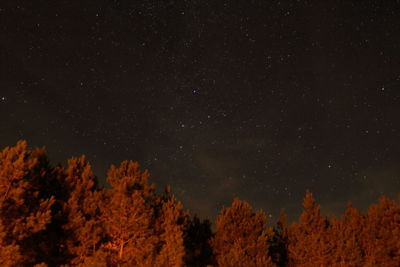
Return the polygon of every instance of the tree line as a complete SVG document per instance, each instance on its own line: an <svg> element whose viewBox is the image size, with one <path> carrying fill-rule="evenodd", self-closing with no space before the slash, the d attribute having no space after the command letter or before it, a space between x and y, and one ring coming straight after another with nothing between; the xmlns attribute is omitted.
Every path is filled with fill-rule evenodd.
<svg viewBox="0 0 400 267"><path fill-rule="evenodd" d="M311 192L306 193L303 204L304 210L296 222L289 224L284 213L273 228L267 225L267 217L263 211L256 211L246 202L235 198L230 207L223 208L215 222L215 231L211 227L211 222L189 214L167 187L163 193L156 193L154 185L149 182L149 172L140 170L138 162L124 161L118 166L111 166L107 176L108 187L104 187L99 184L84 156L70 159L66 167L60 165L51 166L44 148L28 149L25 141L20 141L13 147L6 147L0 155L0 266L119 266L221 266L244 267L267 266L400 266L400 201L381 197L378 203L371 205L365 214L349 205L343 215L336 217L321 216L320 209Z"/></svg>

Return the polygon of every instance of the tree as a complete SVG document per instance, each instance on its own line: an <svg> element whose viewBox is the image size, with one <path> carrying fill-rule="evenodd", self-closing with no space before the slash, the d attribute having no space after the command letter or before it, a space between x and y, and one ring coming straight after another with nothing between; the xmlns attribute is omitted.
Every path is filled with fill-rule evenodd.
<svg viewBox="0 0 400 267"><path fill-rule="evenodd" d="M0 154L0 243L1 263L5 266L11 266L27 264L33 265L41 262L47 252L41 249L42 242L37 242L36 235L45 230L47 225L52 221L51 208L54 202L54 197L44 198L41 193L42 186L44 180L48 179L49 166L46 153L44 149L26 150L27 145L25 141L19 141L15 147L6 147ZM9 253L13 253L11 258Z"/></svg>
<svg viewBox="0 0 400 267"><path fill-rule="evenodd" d="M90 165L86 160L85 155L78 158L73 158L68 161L68 165L60 177L64 192L64 200L62 203L62 211L65 217L65 222L62 228L65 232L65 254L71 258L69 264L82 264L85 260L85 258L94 255L99 247L102 236L102 231L99 208L98 204L101 200L101 193L98 189L97 180L93 173Z"/></svg>
<svg viewBox="0 0 400 267"><path fill-rule="evenodd" d="M107 243L102 247L107 254L107 261L112 265L121 266L129 264L131 266L149 266L153 265L155 256L155 246L158 238L153 235L152 222L154 211L151 205L154 195L154 186L147 183L149 175L147 171L143 172L139 171L139 164L131 161L123 161L119 167L112 166L108 174L108 181L112 188L107 190L105 198L101 205L101 212L107 238Z"/></svg>
<svg viewBox="0 0 400 267"><path fill-rule="evenodd" d="M199 217L195 216L190 220L186 226L185 231L185 237L186 257L185 262L187 266L200 267L210 265L213 263L213 256L211 247L209 242L213 234L211 228L211 222L208 220L201 221Z"/></svg>
<svg viewBox="0 0 400 267"><path fill-rule="evenodd" d="M272 237L272 230L266 228L266 215L261 211L253 212L251 207L247 202L235 199L230 207L222 210L220 215L216 221L216 233L211 239L210 243L216 258L216 262L218 266L244 266L248 267L255 266L274 266L269 253L269 241Z"/></svg>
<svg viewBox="0 0 400 267"><path fill-rule="evenodd" d="M329 256L329 252L333 245L328 238L327 232L328 226L328 220L320 215L320 206L316 204L316 203L311 192L307 192L303 202L304 212L301 214L299 223L294 223L289 227L288 238L288 254L289 266L308 266L312 265L317 266L323 265L326 260Z"/></svg>
<svg viewBox="0 0 400 267"><path fill-rule="evenodd" d="M361 237L362 231L365 221L365 217L349 203L349 205L342 217L338 219L334 218L331 222L328 235L331 242L334 248L331 252L325 263L331 266L347 266L351 267L364 266L364 262L363 251L361 245Z"/></svg>
<svg viewBox="0 0 400 267"><path fill-rule="evenodd" d="M288 233L287 215L282 211L281 212L277 222L277 226L274 228L274 232L270 248L270 251L271 257L274 263L278 266L286 266L288 261L287 256Z"/></svg>
<svg viewBox="0 0 400 267"><path fill-rule="evenodd" d="M365 266L397 266L400 261L400 206L395 200L391 200L385 197L381 197L378 204L370 206L363 229L362 238L362 244L365 256Z"/></svg>
<svg viewBox="0 0 400 267"><path fill-rule="evenodd" d="M157 217L155 229L159 238L159 252L156 258L156 266L164 266L179 267L184 265L185 248L184 245L184 229L187 223L187 213L184 212L182 204L176 200L175 196L170 191L170 187L166 187L164 196L159 197Z"/></svg>

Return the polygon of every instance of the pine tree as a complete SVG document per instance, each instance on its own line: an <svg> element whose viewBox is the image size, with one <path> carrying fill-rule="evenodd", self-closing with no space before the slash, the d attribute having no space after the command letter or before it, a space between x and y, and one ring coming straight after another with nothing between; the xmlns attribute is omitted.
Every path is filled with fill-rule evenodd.
<svg viewBox="0 0 400 267"><path fill-rule="evenodd" d="M211 265L214 261L212 251L209 242L213 234L211 228L211 222L208 220L201 221L199 217L195 216L189 221L185 229L185 237L186 257L185 262L187 266L200 267Z"/></svg>
<svg viewBox="0 0 400 267"><path fill-rule="evenodd" d="M267 229L266 224L266 215L261 211L253 213L252 208L247 202L235 199L230 207L222 210L220 215L216 221L216 232L214 237L210 241L216 260L218 266L244 266L248 267L255 266L274 266L269 253L269 241L272 237L272 229Z"/></svg>
<svg viewBox="0 0 400 267"><path fill-rule="evenodd" d="M84 262L85 258L94 255L99 247L102 232L100 216L98 204L101 199L101 192L98 191L97 184L97 180L93 173L90 165L84 156L77 158L73 158L68 161L68 167L64 171L60 178L64 190L65 198L63 202L63 213L66 217L66 221L63 227L66 236L65 245L66 250L64 253L68 255L72 258L69 264L80 264Z"/></svg>
<svg viewBox="0 0 400 267"><path fill-rule="evenodd" d="M44 149L26 150L26 141L19 141L15 147L6 147L0 154L0 243L1 263L5 266L15 266L29 264L33 265L41 262L43 258L46 258L46 252L41 249L42 242L37 242L36 236L46 229L46 225L50 223L52 218L51 213L51 208L54 202L53 198L44 198L41 193L41 186L47 178L47 174L49 170L47 157ZM13 253L11 257L9 253Z"/></svg>
<svg viewBox="0 0 400 267"><path fill-rule="evenodd" d="M187 215L183 210L182 204L176 200L175 196L170 192L170 188L167 186L164 196L161 197L158 205L160 209L157 215L156 227L157 235L159 238L160 251L156 258L156 265L161 267L164 266L179 267L184 265L185 248L184 245L184 229L187 223Z"/></svg>
<svg viewBox="0 0 400 267"><path fill-rule="evenodd" d="M371 206L368 211L367 219L363 228L362 240L365 257L365 266L397 266L400 261L400 206L395 200L391 200L385 197L381 197L379 203Z"/></svg>
<svg viewBox="0 0 400 267"><path fill-rule="evenodd" d="M148 184L148 179L149 175L147 171L143 172L139 171L139 164L131 161L123 161L119 167L112 166L108 174L108 181L112 188L106 191L106 197L101 206L102 217L108 241L103 247L108 263L114 266L150 266L154 265L155 253L155 245L158 240L153 234L152 223L154 211L151 205L154 197L154 186Z"/></svg>
<svg viewBox="0 0 400 267"><path fill-rule="evenodd" d="M344 266L355 267L364 265L363 251L361 245L361 235L363 227L365 221L365 217L359 211L352 207L351 202L344 214L340 219L332 219L328 235L331 243L335 245L326 263L331 266Z"/></svg>
<svg viewBox="0 0 400 267"><path fill-rule="evenodd" d="M281 212L277 222L277 226L274 229L274 233L273 238L271 244L270 251L271 257L274 263L278 266L286 266L288 261L287 255L288 233L288 227L287 220L288 222L288 217L282 210Z"/></svg>
<svg viewBox="0 0 400 267"><path fill-rule="evenodd" d="M311 192L307 192L303 203L304 211L301 215L299 223L294 223L290 226L288 234L288 254L289 266L311 266L309 265L318 266L323 265L330 254L329 253L333 244L328 239L327 231L328 227L328 220L320 215L320 206L316 204L316 203Z"/></svg>

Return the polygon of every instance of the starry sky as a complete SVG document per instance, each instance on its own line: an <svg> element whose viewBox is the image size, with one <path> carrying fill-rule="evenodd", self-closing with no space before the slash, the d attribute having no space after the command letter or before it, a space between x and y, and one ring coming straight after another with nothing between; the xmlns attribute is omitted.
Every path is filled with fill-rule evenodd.
<svg viewBox="0 0 400 267"><path fill-rule="evenodd" d="M0 3L0 147L13 145L20 139L26 139L31 147L46 146L53 164L65 163L68 158L85 154L93 165L96 174L103 183L109 166L127 159L135 160L151 172L151 181L161 188L169 184L176 195L193 214L214 218L222 205L228 205L235 196L248 201L256 208L262 208L274 219L282 208L294 219L300 212L302 199L307 188L312 191L325 214L340 214L350 199L357 208L364 210L382 194L395 198L400 186L400 1L247 1L156 0L16 1L7 0Z"/></svg>

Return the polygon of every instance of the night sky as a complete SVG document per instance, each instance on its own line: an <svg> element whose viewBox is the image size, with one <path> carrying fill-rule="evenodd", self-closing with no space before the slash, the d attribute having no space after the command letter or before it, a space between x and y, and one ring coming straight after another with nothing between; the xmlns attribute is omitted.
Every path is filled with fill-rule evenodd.
<svg viewBox="0 0 400 267"><path fill-rule="evenodd" d="M96 174L103 183L109 166L127 159L138 161L144 169L149 169L152 181L161 189L169 184L176 195L193 214L214 218L222 205L229 205L233 197L239 197L276 218L281 207L293 218L299 214L304 193L308 189L313 192L324 214L339 214L345 209L347 201L352 200L355 207L364 210L382 194L393 198L400 190L400 4L396 1L205 1L198 0L176 1L101 0L79 1L18 1L4 0L0 5L0 147L14 145L19 139L26 139L31 147L46 146L53 164L65 163L68 158L85 154L93 165Z"/></svg>

